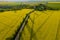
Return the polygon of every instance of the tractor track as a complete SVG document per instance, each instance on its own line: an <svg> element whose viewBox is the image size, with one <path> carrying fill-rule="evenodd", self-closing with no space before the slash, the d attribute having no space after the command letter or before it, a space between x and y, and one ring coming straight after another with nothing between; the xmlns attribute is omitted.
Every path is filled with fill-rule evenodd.
<svg viewBox="0 0 60 40"><path fill-rule="evenodd" d="M33 11L32 11L27 14L26 15L26 16L23 20L20 26L15 34L13 39L16 40L20 40L21 34L25 26L28 22L28 20L30 16L31 13L35 11L34 9Z"/></svg>

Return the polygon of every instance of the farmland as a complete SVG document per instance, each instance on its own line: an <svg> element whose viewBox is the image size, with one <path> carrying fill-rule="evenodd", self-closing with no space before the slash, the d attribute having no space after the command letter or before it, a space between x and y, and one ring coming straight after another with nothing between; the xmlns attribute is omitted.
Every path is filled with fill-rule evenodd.
<svg viewBox="0 0 60 40"><path fill-rule="evenodd" d="M60 2L48 2L47 6L57 9L60 9Z"/></svg>
<svg viewBox="0 0 60 40"><path fill-rule="evenodd" d="M53 8L52 10L49 9L49 11L47 7L47 10L44 10L44 8L40 8L40 5L37 6L35 9L33 7L35 7L36 5L33 5L33 6L32 5L29 5L29 6L24 4L24 5L20 5L20 4L12 5L9 3L10 4L10 7L13 7L9 9L9 7L7 9L3 7L7 5L4 4L2 9L0 9L0 40L17 40L17 39L15 39L16 38L16 36L19 37L20 40L60 40L60 32L59 31L60 31L60 10L54 10L54 7L55 9L59 9L60 8L59 5L60 5L60 3L56 3L56 4L55 3L48 3L46 6ZM22 30L20 34L20 36L17 36L17 34L19 33L21 27L24 26L24 28ZM27 20L26 22L25 25L22 24L24 23L25 21L24 21L27 16L28 19ZM2 13L1 10L4 9ZM0 4L2 4L1 2ZM18 7L16 5L18 5ZM37 9L37 7L39 8ZM14 9L15 7L16 9ZM53 6L53 5L55 5ZM22 8L20 9L20 8ZM41 9L43 9L41 10ZM28 14L30 14L28 15ZM57 4L58 4L58 5ZM44 5L45 6L45 5ZM57 6L56 5L57 5ZM31 8L32 7L32 8Z"/></svg>
<svg viewBox="0 0 60 40"><path fill-rule="evenodd" d="M60 11L51 11L51 10L47 10L47 11L45 11L45 13L44 12L35 11L35 12L32 13L29 20L28 20L28 23L25 28L24 31L22 32L22 37L21 37L21 40L57 40L57 39L60 40L59 38L60 36L59 36L60 34L59 31L58 31L60 28L59 28L59 20L60 20L59 16L60 14L56 12L60 12ZM57 33L57 31L59 32ZM58 37L58 38L55 37ZM45 13L47 13L45 14ZM36 14L35 13L36 13ZM47 14L48 14L48 15ZM57 35L57 36L56 36Z"/></svg>
<svg viewBox="0 0 60 40"><path fill-rule="evenodd" d="M56 12L60 12L60 11L51 11L51 10L44 11L44 12L42 11L40 12L40 11L35 11L30 15L30 19L28 20L28 23L24 29L23 33L22 33L22 39L21 40L30 40L30 36L33 36L32 39L35 40L35 36L37 40L40 40L40 39L43 40L42 38L45 38L45 40L54 40L56 36L56 33L57 33L57 28L60 26L58 24L59 24L59 16L60 16L60 14ZM7 38L13 37L13 36L18 27L20 27L18 25L20 25L24 17L26 16L26 13L27 13L33 10L32 9L22 9L22 10L18 10L18 11L16 11L16 13L13 11L4 12L0 14L0 16L1 18L0 18L0 25L1 27L0 27L0 40L5 40ZM48 34L47 36L46 34ZM25 11L23 12L23 11ZM24 13L22 14L22 13ZM31 20L33 20L31 21ZM31 33L33 33L31 34ZM36 34L34 35L34 34ZM32 34L33 34L33 35ZM53 35L53 36L52 36ZM58 35L59 36L59 35ZM43 36L43 37L42 36ZM42 38L41 37L42 37ZM46 38L45 37L46 37ZM49 39L50 38L50 39Z"/></svg>

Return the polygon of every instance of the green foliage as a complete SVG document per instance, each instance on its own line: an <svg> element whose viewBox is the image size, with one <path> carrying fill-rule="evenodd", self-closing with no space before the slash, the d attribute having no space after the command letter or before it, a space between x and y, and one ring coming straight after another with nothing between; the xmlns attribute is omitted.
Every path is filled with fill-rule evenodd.
<svg viewBox="0 0 60 40"><path fill-rule="evenodd" d="M42 11L47 9L47 7L45 5L41 4L37 6L35 6L35 10L37 10Z"/></svg>
<svg viewBox="0 0 60 40"><path fill-rule="evenodd" d="M6 10L0 10L0 12L4 12Z"/></svg>

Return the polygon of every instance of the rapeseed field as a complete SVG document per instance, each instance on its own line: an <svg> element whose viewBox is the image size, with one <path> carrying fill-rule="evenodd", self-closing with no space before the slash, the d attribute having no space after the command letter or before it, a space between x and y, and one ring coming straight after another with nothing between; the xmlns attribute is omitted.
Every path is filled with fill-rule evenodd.
<svg viewBox="0 0 60 40"><path fill-rule="evenodd" d="M60 25L59 27L60 23L59 24L60 19L60 13L59 15L60 11L56 11L48 10L46 11L35 11L31 14L27 24L24 29L21 35L22 35L20 39L21 40L60 40L59 36L60 38L59 34L60 36L60 31L59 33L60 27L59 29ZM58 32L57 33L57 31L58 31Z"/></svg>

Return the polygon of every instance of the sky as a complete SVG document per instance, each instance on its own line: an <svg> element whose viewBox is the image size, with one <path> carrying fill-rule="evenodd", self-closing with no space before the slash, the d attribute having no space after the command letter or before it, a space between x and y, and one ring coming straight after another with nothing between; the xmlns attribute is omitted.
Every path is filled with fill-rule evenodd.
<svg viewBox="0 0 60 40"><path fill-rule="evenodd" d="M1 1L41 1L39 0L0 0Z"/></svg>
<svg viewBox="0 0 60 40"><path fill-rule="evenodd" d="M60 1L60 0L0 0L1 1Z"/></svg>

